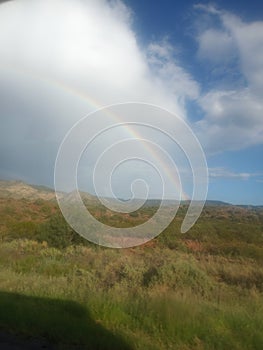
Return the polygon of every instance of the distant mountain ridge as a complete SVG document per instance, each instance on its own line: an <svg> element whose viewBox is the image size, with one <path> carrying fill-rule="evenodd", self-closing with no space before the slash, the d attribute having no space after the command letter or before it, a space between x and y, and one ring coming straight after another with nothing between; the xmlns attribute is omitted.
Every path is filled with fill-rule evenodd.
<svg viewBox="0 0 263 350"><path fill-rule="evenodd" d="M45 200L56 200L56 195L54 189L41 185L34 185L28 184L22 181L14 180L0 180L0 198L7 198L20 199L24 198L30 200L42 199ZM252 208L262 208L263 205L234 205L230 203L225 202L216 200L208 200L205 202L205 206L233 206L242 207L247 209ZM90 194L86 192L80 192L81 197L94 204L99 203L99 199L97 197ZM144 206L149 207L155 207L160 205L161 199L148 199L144 205ZM171 206L178 205L178 201L166 199L163 201L165 206ZM73 199L76 195L75 192L61 194ZM190 203L190 199L186 201L181 201L181 205L187 205ZM108 201L113 201L115 199L107 198Z"/></svg>

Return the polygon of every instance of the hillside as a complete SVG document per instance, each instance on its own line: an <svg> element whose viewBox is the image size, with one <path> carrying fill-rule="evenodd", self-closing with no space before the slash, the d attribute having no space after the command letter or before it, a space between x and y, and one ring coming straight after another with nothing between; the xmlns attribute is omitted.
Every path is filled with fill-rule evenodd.
<svg viewBox="0 0 263 350"><path fill-rule="evenodd" d="M208 202L195 226L185 234L180 234L180 226L187 209L186 202L181 206L175 219L158 237L142 246L128 249L109 249L95 245L82 238L68 226L61 214L51 191L17 182L1 183L0 195L0 347L4 348L3 342L22 344L26 348L34 344L43 344L49 349L152 350L166 350L251 349L262 350L263 343L263 207L244 207ZM153 206L146 206L136 212L128 214L118 214L105 209L92 197L82 194L90 210L97 219L109 225L124 227L135 225L148 219L157 209ZM49 196L47 200L42 197L45 193Z"/></svg>
<svg viewBox="0 0 263 350"><path fill-rule="evenodd" d="M21 181L8 181L0 180L0 198L7 198L20 199L22 198L32 200L40 199L47 200L55 199L55 194L53 190L46 187L42 186L29 185Z"/></svg>

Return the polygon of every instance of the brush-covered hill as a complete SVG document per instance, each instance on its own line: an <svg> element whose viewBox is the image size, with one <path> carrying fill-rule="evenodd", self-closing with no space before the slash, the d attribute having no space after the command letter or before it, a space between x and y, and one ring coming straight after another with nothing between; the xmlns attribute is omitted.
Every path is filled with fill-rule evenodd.
<svg viewBox="0 0 263 350"><path fill-rule="evenodd" d="M55 199L55 194L53 190L47 187L43 186L30 185L25 183L21 181L10 181L0 180L0 198L25 199L34 200L38 199L49 200Z"/></svg>

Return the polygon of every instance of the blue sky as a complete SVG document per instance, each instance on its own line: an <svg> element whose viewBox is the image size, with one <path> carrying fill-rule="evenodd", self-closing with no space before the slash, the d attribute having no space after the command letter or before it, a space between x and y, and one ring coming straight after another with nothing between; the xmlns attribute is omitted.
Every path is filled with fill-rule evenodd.
<svg viewBox="0 0 263 350"><path fill-rule="evenodd" d="M14 0L0 5L0 116L1 120L0 141L0 177L7 179L20 179L30 183L53 185L54 165L59 145L70 128L84 116L98 108L111 104L135 101L157 105L181 116L188 124L199 139L207 159L209 174L209 185L208 198L239 204L263 204L263 3L259 1L221 1L209 2L165 0L161 1L139 0L110 1L104 0L93 1L39 0L18 1ZM117 133L106 140L97 143L83 159L84 183L91 182L92 176L91 165L95 163L99 153L109 140L116 140ZM127 178L138 175L135 165L124 169L125 182L120 175L115 180L118 196L126 196ZM160 135L159 143L176 159L177 149L163 141ZM160 188L152 179L153 195L158 196ZM165 120L164 125L172 130L177 125ZM182 173L187 174L183 161L179 166ZM148 132L148 136L156 141L156 136ZM186 179L186 192L191 195Z"/></svg>
<svg viewBox="0 0 263 350"><path fill-rule="evenodd" d="M236 74L228 74L227 69L224 62L217 62L218 69L223 68L219 75L210 75L214 67L213 62L198 59L198 46L195 29L201 20L200 15L194 8L198 1L174 1L170 0L158 1L147 1L126 0L127 4L132 8L135 14L135 26L138 32L139 40L145 42L153 40L160 40L164 37L168 38L170 43L179 50L177 58L182 66L186 68L199 82L203 93L219 85L234 86L238 88L244 84L238 61L240 56L231 65ZM217 172L210 179L210 183L208 197L234 203L263 204L263 147L260 143L256 145L249 145L243 149L242 144L234 150L219 150L218 154L208 155L207 159L209 167L214 168ZM245 24L263 20L263 1L226 1L219 1L199 3L206 5L211 5L222 11L228 12L240 18ZM189 101L187 107L190 119L194 121L203 118L203 112L195 101ZM208 26L219 27L218 18L210 18ZM263 124L263 109L261 109L262 117Z"/></svg>

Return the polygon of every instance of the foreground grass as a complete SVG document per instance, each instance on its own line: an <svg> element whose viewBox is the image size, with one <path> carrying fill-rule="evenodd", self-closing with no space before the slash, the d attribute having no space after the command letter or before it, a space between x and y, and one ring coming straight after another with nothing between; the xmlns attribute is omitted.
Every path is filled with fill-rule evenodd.
<svg viewBox="0 0 263 350"><path fill-rule="evenodd" d="M87 308L78 303L67 300L27 296L20 294L14 293L0 292L0 304L1 324L4 329L22 332L23 336L46 337L52 344L56 343L58 347L65 349L65 347L74 348L74 346L82 345L92 349L131 349L121 337L108 331L101 325L91 318Z"/></svg>
<svg viewBox="0 0 263 350"><path fill-rule="evenodd" d="M103 349L257 349L263 349L263 268L257 260L237 258L235 259L217 255L197 254L160 247L146 247L120 251L93 247L71 246L61 250L49 247L46 243L24 240L16 240L11 242L3 242L0 247L0 327L30 335L44 336L60 348Z"/></svg>

